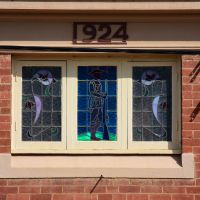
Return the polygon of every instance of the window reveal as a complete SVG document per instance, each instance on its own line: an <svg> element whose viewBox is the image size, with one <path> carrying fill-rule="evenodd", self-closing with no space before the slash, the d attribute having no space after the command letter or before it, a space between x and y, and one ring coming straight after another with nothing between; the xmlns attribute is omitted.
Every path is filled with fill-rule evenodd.
<svg viewBox="0 0 200 200"><path fill-rule="evenodd" d="M133 141L172 141L172 132L171 128L172 122L171 123L172 103L172 82L171 78L172 76L171 67L134 67L132 73L133 71Z"/></svg>
<svg viewBox="0 0 200 200"><path fill-rule="evenodd" d="M180 153L180 123L178 123L180 112L179 68L176 62L129 62L100 61L95 59L90 61L85 60L81 61L68 61L67 63L63 61L17 61L14 69L13 84L13 91L21 91L14 93L13 109L14 107L14 125L13 129L14 147L13 145L14 152L37 153L72 153L76 152L81 153L169 153Z"/></svg>
<svg viewBox="0 0 200 200"><path fill-rule="evenodd" d="M115 141L117 140L116 130L117 126L117 81L117 72L116 67L96 66L92 67L82 66L78 68L78 141L98 141L102 140Z"/></svg>
<svg viewBox="0 0 200 200"><path fill-rule="evenodd" d="M61 67L22 67L22 88L23 92L22 97L22 141L61 141Z"/></svg>

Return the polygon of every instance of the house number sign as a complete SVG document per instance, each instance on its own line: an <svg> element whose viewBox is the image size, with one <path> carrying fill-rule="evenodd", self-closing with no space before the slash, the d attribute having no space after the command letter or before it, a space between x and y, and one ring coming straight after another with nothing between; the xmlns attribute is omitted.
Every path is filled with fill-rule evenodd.
<svg viewBox="0 0 200 200"><path fill-rule="evenodd" d="M126 42L128 38L127 29L127 23L125 22L74 22L73 27L73 43L76 44L126 44Z"/></svg>

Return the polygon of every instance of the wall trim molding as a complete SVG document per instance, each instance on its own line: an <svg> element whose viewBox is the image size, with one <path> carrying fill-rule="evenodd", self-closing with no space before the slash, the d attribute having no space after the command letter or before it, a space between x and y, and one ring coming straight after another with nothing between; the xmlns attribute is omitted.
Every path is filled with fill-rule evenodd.
<svg viewBox="0 0 200 200"><path fill-rule="evenodd" d="M0 52L4 52L5 53L7 52L15 54L20 53L118 53L139 54L144 53L149 54L147 53L156 54L176 54L183 55L181 54L193 55L200 54L200 47L198 48L191 47L173 48L166 47L160 48L117 48L87 47L61 47L41 46L26 46L6 45L0 45Z"/></svg>
<svg viewBox="0 0 200 200"><path fill-rule="evenodd" d="M116 177L139 178L194 178L194 155L190 153L184 153L181 155L170 155L158 156L160 155L152 156L143 155L104 156L82 156L78 155L62 156L33 156L29 155L25 156L13 156L10 154L0 154L0 178L44 178L77 177L98 177L102 175L105 177Z"/></svg>
<svg viewBox="0 0 200 200"><path fill-rule="evenodd" d="M22 13L26 12L37 13L41 12L44 13L55 13L57 12L62 13L89 12L113 12L111 13L122 12L147 13L158 12L175 13L173 12L186 13L198 13L200 9L200 2L143 2L86 2L43 2L17 1L18 2L12 1L1 1L0 7L0 11L9 13L15 12Z"/></svg>

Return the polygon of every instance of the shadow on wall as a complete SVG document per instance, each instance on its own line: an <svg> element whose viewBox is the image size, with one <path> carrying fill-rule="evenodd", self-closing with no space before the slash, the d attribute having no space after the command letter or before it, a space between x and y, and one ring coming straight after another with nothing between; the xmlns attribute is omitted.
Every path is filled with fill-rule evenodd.
<svg viewBox="0 0 200 200"><path fill-rule="evenodd" d="M190 116L190 122L194 121L194 120L198 114L200 110L200 101L193 111Z"/></svg>
<svg viewBox="0 0 200 200"><path fill-rule="evenodd" d="M192 71L189 75L191 79L190 78L190 83L193 83L195 80L200 71L200 60L196 65ZM193 111L190 116L190 122L194 121L194 120L198 114L200 110L200 102L199 102Z"/></svg>
<svg viewBox="0 0 200 200"><path fill-rule="evenodd" d="M63 15L59 15L60 18L58 22L53 21L49 22L47 17L39 15L34 17L36 21L36 17L38 21L24 22L19 21L13 22L0 22L0 27L3 27L0 32L0 41L40 41L47 42L45 41L58 42L71 42L73 33L73 22L63 22L62 18L66 17ZM129 37L128 41L135 41L139 42L144 41L176 41L180 42L184 41L187 42L196 41L200 42L200 29L199 22L185 23L176 21L172 23L164 21L162 22L150 22L152 23L144 22L138 23L132 22L128 23L127 30ZM45 18L44 22L39 21L41 17Z"/></svg>

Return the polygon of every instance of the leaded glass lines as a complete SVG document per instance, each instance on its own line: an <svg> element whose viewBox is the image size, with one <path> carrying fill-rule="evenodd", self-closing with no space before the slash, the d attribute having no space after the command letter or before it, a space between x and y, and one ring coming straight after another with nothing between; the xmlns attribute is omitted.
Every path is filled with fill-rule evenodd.
<svg viewBox="0 0 200 200"><path fill-rule="evenodd" d="M132 71L133 75L133 141L171 141L171 118L172 102L171 104L172 82L171 78L172 76L171 67L134 67Z"/></svg>
<svg viewBox="0 0 200 200"><path fill-rule="evenodd" d="M116 67L96 66L91 67L83 66L79 66L78 69L78 141L88 141L109 140L114 141L116 140L117 118L117 71Z"/></svg>
<svg viewBox="0 0 200 200"><path fill-rule="evenodd" d="M22 141L61 141L61 67L27 67L23 66L22 69L22 94L23 92L22 101Z"/></svg>

